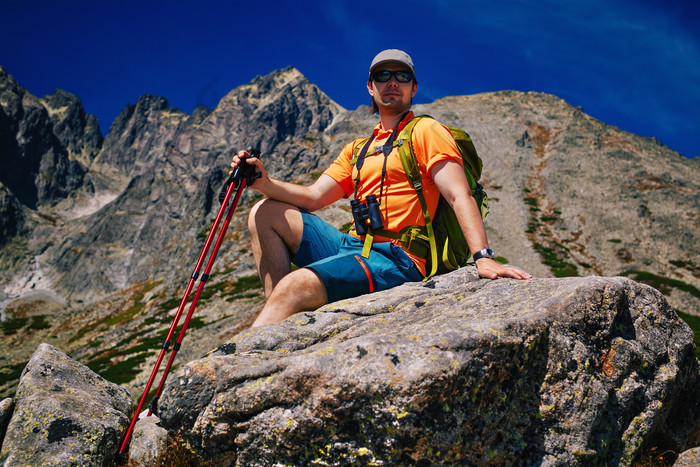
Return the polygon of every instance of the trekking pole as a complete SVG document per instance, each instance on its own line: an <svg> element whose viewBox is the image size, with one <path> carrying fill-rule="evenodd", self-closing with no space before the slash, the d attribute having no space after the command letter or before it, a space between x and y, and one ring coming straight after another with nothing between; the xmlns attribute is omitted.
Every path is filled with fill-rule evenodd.
<svg viewBox="0 0 700 467"><path fill-rule="evenodd" d="M175 357L180 348L188 326L211 270L217 254L245 186L253 184L260 175L253 166L242 160L237 168L233 171L224 185L219 195L221 205L213 225L208 235L177 311L148 382L129 426L124 435L120 449L117 455L121 458L127 450L133 431L151 387L156 377L182 315L193 287L198 277L214 238L216 232L234 191L236 192L232 203L220 232L216 238L215 244L199 283L198 287L167 364L155 395L150 404L147 416L151 416L157 409L157 403L164 387L166 379ZM260 151L252 149L248 152L254 157L260 157Z"/></svg>

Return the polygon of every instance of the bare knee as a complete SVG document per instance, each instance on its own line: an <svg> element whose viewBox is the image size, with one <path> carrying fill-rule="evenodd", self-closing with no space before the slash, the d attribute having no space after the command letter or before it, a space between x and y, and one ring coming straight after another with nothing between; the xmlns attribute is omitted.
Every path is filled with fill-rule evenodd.
<svg viewBox="0 0 700 467"><path fill-rule="evenodd" d="M256 203L251 210L248 219L249 228L254 228L261 225L272 225L278 222L283 222L290 217L286 214L291 211L300 211L296 207L288 203L265 198Z"/></svg>
<svg viewBox="0 0 700 467"><path fill-rule="evenodd" d="M273 293L269 296L265 306L254 323L254 327L281 322L288 317L303 311L312 311L328 302L325 286L318 275L310 269L302 268L291 273L284 277L274 289Z"/></svg>
<svg viewBox="0 0 700 467"><path fill-rule="evenodd" d="M274 203L274 201L266 198L259 201L254 205L249 214L248 219L248 226L250 231L252 232L257 229L257 226L267 218L266 212L270 209L269 207L270 203Z"/></svg>
<svg viewBox="0 0 700 467"><path fill-rule="evenodd" d="M301 239L303 232L303 220L300 212L298 208L288 203L269 199L263 199L255 204L251 210L248 219L248 226L251 236L258 237L274 232L276 236L280 237L291 250L295 251Z"/></svg>
<svg viewBox="0 0 700 467"><path fill-rule="evenodd" d="M297 307L295 312L313 310L327 303L327 294L325 285L318 274L313 269L305 268L300 268L287 275L283 278L275 289L276 300L286 305L292 304Z"/></svg>

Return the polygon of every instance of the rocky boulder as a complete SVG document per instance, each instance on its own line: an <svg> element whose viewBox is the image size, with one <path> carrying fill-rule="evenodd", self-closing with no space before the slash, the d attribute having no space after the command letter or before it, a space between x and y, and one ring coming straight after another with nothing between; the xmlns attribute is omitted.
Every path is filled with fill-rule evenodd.
<svg viewBox="0 0 700 467"><path fill-rule="evenodd" d="M126 390L105 380L87 368L48 344L41 344L24 370L16 395L14 411L10 420L0 456L0 463L4 466L45 465L48 461L52 465L107 465L117 450L120 439L129 422L128 416L132 400Z"/></svg>
<svg viewBox="0 0 700 467"><path fill-rule="evenodd" d="M166 430L158 425L159 421L158 417L153 416L145 416L138 420L134 428L133 434L129 446L129 461L130 465L139 466L145 466L158 465L159 459L167 448L168 434Z"/></svg>
<svg viewBox="0 0 700 467"><path fill-rule="evenodd" d="M657 290L624 278L596 277L519 281L477 279L473 269L465 268L448 275L328 305L316 311L297 315L277 325L242 332L204 358L189 363L169 379L158 409L162 424L217 460L240 465L307 464L340 465L356 463L382 465L462 464L629 465L644 447L663 439L666 448L681 452L699 412L700 377L692 333Z"/></svg>

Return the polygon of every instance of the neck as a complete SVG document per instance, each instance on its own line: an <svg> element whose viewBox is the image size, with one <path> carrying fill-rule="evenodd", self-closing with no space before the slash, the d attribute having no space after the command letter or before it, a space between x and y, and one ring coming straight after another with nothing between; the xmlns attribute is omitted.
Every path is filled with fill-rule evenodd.
<svg viewBox="0 0 700 467"><path fill-rule="evenodd" d="M402 118L409 110L407 110L397 114L391 113L384 113L380 112L380 120L382 128L386 131L388 130L392 130L396 128L400 122Z"/></svg>

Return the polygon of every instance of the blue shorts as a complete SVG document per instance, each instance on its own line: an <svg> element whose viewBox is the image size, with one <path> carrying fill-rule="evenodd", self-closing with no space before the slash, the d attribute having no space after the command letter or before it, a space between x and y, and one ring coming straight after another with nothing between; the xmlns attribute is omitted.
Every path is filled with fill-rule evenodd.
<svg viewBox="0 0 700 467"><path fill-rule="evenodd" d="M314 214L300 210L303 218L303 237L296 254L292 259L292 263L299 267L306 267L316 272L325 286L329 303L338 300L387 289L409 281L419 281L424 278L409 256L399 247L389 242L373 243L369 258L362 258L363 241L349 234L343 233Z"/></svg>

